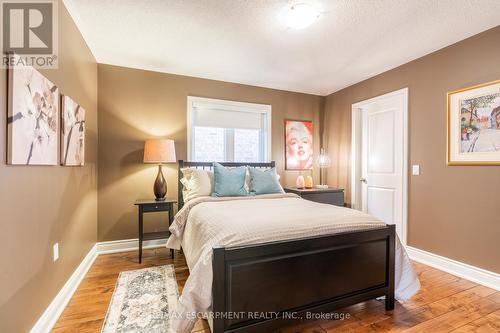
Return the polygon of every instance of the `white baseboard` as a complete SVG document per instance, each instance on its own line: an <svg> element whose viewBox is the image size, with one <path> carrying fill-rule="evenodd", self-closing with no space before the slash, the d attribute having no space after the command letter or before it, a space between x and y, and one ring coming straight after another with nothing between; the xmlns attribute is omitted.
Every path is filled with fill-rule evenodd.
<svg viewBox="0 0 500 333"><path fill-rule="evenodd" d="M82 261L47 308L39 319L31 329L30 333L49 333L52 329L76 290L95 260L98 254L96 245L94 245Z"/></svg>
<svg viewBox="0 0 500 333"><path fill-rule="evenodd" d="M97 243L97 250L98 254L106 254L122 252L138 250L139 246L138 245L138 239L129 239L125 240L121 240L102 242ZM143 249L158 248L166 245L167 239L159 239L155 240L143 241Z"/></svg>
<svg viewBox="0 0 500 333"><path fill-rule="evenodd" d="M138 249L138 239L129 239L127 240L121 240L96 243L82 261L39 319L32 328L30 333L49 333L59 318L76 290L90 268L99 254L104 254L131 251ZM167 239L157 239L143 242L143 249L162 247L166 244Z"/></svg>
<svg viewBox="0 0 500 333"><path fill-rule="evenodd" d="M482 285L492 288L496 290L500 290L500 274L489 271L444 257L409 246L406 246L407 252L411 259L446 272Z"/></svg>

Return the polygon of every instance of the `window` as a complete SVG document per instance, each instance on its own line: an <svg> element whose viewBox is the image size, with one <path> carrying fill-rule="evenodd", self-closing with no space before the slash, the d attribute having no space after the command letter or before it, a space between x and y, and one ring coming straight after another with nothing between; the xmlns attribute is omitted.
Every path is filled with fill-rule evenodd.
<svg viewBox="0 0 500 333"><path fill-rule="evenodd" d="M270 142L271 106L267 105L194 97L188 96L188 159L192 161L207 161L244 162L266 162L270 160Z"/></svg>

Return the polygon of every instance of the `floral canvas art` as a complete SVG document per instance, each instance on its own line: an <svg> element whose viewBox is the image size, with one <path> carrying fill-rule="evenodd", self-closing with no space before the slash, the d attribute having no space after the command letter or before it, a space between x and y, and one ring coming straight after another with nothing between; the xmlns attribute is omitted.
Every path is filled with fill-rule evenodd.
<svg viewBox="0 0 500 333"><path fill-rule="evenodd" d="M61 164L68 166L84 166L85 140L85 110L68 96L62 96L62 113L61 136Z"/></svg>
<svg viewBox="0 0 500 333"><path fill-rule="evenodd" d="M30 66L17 65L9 70L9 81L8 116L7 120L8 128L8 163L16 165L58 165L58 131L59 125L58 88L34 68Z"/></svg>
<svg viewBox="0 0 500 333"><path fill-rule="evenodd" d="M448 94L449 130L448 137L449 149L448 164L500 164L500 81L490 83L454 92Z"/></svg>
<svg viewBox="0 0 500 333"><path fill-rule="evenodd" d="M312 121L285 120L285 166L287 170L307 170L312 169L313 165L313 125Z"/></svg>

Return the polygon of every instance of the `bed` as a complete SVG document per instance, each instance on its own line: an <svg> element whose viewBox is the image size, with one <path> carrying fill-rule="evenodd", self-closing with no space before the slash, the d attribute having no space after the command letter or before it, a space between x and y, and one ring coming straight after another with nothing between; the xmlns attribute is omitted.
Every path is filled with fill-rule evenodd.
<svg viewBox="0 0 500 333"><path fill-rule="evenodd" d="M407 256L396 235L394 226L385 224L369 215L351 209L316 203L302 199L293 194L260 195L252 197L218 198L209 197L193 199L184 204L179 182L179 211L170 229L172 234L166 247L178 249L182 246L190 274L182 293L173 326L176 332L189 332L200 313L207 313L213 333L234 332L270 332L298 319L309 318L315 313L328 313L336 309L375 298L385 296L385 308L392 311L396 297L402 301L412 296L420 287ZM179 180L182 168L211 168L212 163L181 161L179 163ZM250 166L260 168L274 168L274 162L266 163L222 163L226 166Z"/></svg>

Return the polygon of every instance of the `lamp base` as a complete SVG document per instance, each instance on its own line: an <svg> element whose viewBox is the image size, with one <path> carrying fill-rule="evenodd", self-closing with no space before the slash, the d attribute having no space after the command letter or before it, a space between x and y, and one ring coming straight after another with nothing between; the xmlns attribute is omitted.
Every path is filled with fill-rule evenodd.
<svg viewBox="0 0 500 333"><path fill-rule="evenodd" d="M315 187L319 189L327 189L330 187L327 185L316 185Z"/></svg>
<svg viewBox="0 0 500 333"><path fill-rule="evenodd" d="M158 174L155 181L154 186L154 192L156 199L154 200L158 201L162 201L166 199L165 198L167 191L167 185L162 172L162 167L163 166L159 165Z"/></svg>

